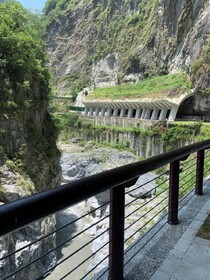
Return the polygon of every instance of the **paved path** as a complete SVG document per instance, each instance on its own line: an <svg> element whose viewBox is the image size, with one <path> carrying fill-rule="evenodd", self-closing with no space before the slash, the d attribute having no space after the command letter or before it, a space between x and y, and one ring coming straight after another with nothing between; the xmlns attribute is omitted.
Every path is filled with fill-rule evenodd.
<svg viewBox="0 0 210 280"><path fill-rule="evenodd" d="M150 235L146 238L150 241L145 240L145 246L142 250L137 243L134 249L138 252L134 258L125 267L125 280L205 280L210 280L210 241L209 241L196 237L196 235L210 211L210 180L208 180L204 188L204 196L192 196L189 203L184 203L179 215L179 225L168 225L166 220L158 225L160 229L151 239ZM127 255L128 259L134 252L130 251Z"/></svg>
<svg viewBox="0 0 210 280"><path fill-rule="evenodd" d="M210 212L210 201L208 201L196 216L182 236L178 242L170 252L168 256L162 264L149 280L205 280L210 279L210 241L197 237L195 236Z"/></svg>

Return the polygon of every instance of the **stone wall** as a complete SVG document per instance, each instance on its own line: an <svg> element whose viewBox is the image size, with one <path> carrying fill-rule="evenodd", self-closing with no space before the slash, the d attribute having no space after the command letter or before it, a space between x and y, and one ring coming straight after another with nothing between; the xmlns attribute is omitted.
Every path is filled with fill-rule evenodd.
<svg viewBox="0 0 210 280"><path fill-rule="evenodd" d="M82 118L80 117L78 123L73 126L69 127L67 131L70 133L69 137L73 137L75 141L83 140L84 142L91 141L109 143L112 147L116 146L131 149L137 156L145 158L157 155L170 150L194 143L197 135L202 134L202 126L199 122L189 125L187 123L177 124L173 122L163 123L153 123L147 120L140 122L138 126L132 125L123 127L119 125L115 126L111 123L104 125L100 124L96 125L95 118L90 119ZM117 118L106 118L111 120L115 122ZM204 135L200 137L206 137Z"/></svg>
<svg viewBox="0 0 210 280"><path fill-rule="evenodd" d="M112 131L108 129L103 131L104 132L96 131L91 132L93 133L88 133L84 130L83 129L79 130L75 130L74 132L76 137L78 137L84 140L84 141L88 141L105 142L113 144L120 144L125 146L133 151L137 156L142 157L148 157L160 154L160 153L164 152L164 144L162 140L160 135L147 136L143 136L138 133L133 132L129 131Z"/></svg>
<svg viewBox="0 0 210 280"><path fill-rule="evenodd" d="M146 120L131 118L123 118L117 117L119 118L111 117L101 117L85 116L81 115L80 117L81 119L90 121L95 125L111 126L130 127L140 127L144 129L147 129L151 127L158 126L166 126L167 122L166 121L150 120Z"/></svg>

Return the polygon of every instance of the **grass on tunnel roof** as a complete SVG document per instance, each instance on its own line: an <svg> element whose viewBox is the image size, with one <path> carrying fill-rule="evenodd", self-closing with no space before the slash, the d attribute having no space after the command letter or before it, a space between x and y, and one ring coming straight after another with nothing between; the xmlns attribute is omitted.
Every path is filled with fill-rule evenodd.
<svg viewBox="0 0 210 280"><path fill-rule="evenodd" d="M152 77L137 83L128 83L110 87L102 88L97 88L91 93L87 97L88 100L99 99L114 99L137 98L156 98L164 96L173 97L177 97L182 93L190 90L191 86L191 83L188 76L184 73L179 73L177 74L173 74L162 76Z"/></svg>

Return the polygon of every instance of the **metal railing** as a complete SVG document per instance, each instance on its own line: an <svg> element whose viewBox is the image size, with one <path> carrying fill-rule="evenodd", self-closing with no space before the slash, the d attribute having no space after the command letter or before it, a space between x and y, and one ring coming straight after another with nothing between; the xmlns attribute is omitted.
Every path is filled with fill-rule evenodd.
<svg viewBox="0 0 210 280"><path fill-rule="evenodd" d="M30 267L35 266L38 272L34 274L34 279L41 279L45 277L57 267L61 267L62 274L53 279L93 279L101 279L105 276L115 280L123 279L124 268L135 256L139 252L129 255L136 242L141 242L143 237L151 231L158 221L165 219L164 223L177 224L179 208L183 206L192 196L188 194L194 192L198 195L203 195L203 177L209 175L210 169L210 139L202 142L191 145L144 160L107 171L70 183L57 187L51 190L18 200L4 205L0 207L0 224L1 246L5 239L14 238L13 234L19 236L21 231L25 234L26 242L7 250L3 247L0 253L0 279L24 279L25 275ZM35 223L45 224L50 215L65 215L65 211L69 212L64 223L57 219L57 228L53 227L51 231L32 239L28 238ZM75 205L82 203L78 209L84 210L85 206L90 198L110 190L110 195L105 202L92 209L79 213L74 209ZM41 251L26 262L17 265L25 249L29 251L43 242ZM137 179L145 174L150 174L154 177L138 183ZM60 256L62 249L66 248L68 243L70 247L67 254ZM55 235L63 237L55 243L54 239ZM44 266L47 256L50 265ZM97 242L93 249L89 247ZM94 230L94 236L90 236ZM42 266L42 270L37 269ZM96 258L99 253L100 257Z"/></svg>

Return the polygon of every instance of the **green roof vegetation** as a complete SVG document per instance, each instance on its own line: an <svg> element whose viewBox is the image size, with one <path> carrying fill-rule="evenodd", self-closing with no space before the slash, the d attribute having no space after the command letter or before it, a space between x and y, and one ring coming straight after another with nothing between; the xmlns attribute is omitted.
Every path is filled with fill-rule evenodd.
<svg viewBox="0 0 210 280"><path fill-rule="evenodd" d="M129 99L138 98L152 98L169 97L174 98L172 97L177 97L181 94L191 89L191 83L187 74L183 73L179 73L177 74L173 74L149 78L143 81L136 83L123 84L115 86L103 88L96 88L93 92L88 95L87 99L120 99L131 98Z"/></svg>

